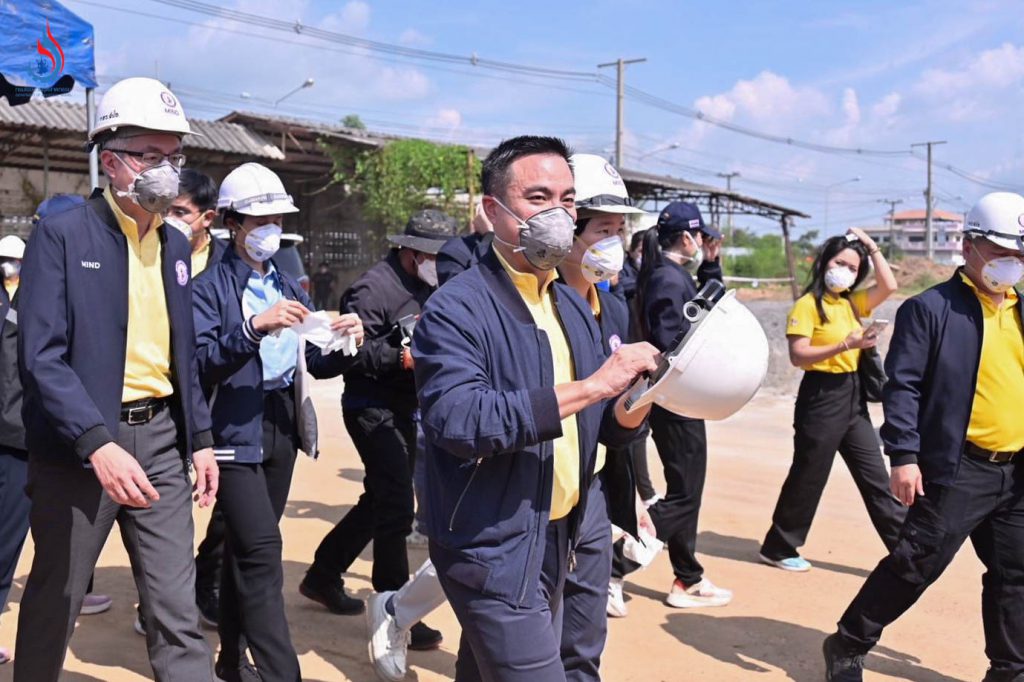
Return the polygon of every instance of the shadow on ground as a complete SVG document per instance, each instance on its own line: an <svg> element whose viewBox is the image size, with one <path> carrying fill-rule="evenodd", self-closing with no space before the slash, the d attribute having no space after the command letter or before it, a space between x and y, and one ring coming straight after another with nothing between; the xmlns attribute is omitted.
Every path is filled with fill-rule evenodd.
<svg viewBox="0 0 1024 682"><path fill-rule="evenodd" d="M705 531L698 534L697 545L697 551L703 554L743 562L763 565L758 559L760 548L760 541L752 539L723 535L709 531ZM815 570L823 570L865 578L869 575L870 571L866 569L820 560L813 556L805 556L813 565ZM765 569L771 568L765 565Z"/></svg>
<svg viewBox="0 0 1024 682"><path fill-rule="evenodd" d="M824 676L824 664L821 651L822 643L828 633L791 623L764 617L721 617L695 612L669 614L662 627L686 646L743 671L736 679L752 679L752 674L769 672L774 669L783 670L793 682L819 682ZM917 682L967 682L919 665L919 660L907 654L879 646L866 658L866 670Z"/></svg>

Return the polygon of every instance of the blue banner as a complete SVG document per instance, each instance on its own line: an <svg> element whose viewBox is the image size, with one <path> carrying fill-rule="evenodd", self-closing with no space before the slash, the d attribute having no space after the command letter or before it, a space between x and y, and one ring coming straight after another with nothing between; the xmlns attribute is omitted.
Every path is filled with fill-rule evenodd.
<svg viewBox="0 0 1024 682"><path fill-rule="evenodd" d="M40 88L45 96L68 93L77 83L87 88L96 88L93 26L54 0L0 0L0 96L6 96L11 104L17 104L28 100L35 89Z"/></svg>

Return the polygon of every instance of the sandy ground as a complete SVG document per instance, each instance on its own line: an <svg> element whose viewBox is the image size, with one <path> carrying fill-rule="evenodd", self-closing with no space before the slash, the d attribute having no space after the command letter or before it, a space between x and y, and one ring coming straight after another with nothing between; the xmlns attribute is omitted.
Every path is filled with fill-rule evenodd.
<svg viewBox="0 0 1024 682"><path fill-rule="evenodd" d="M836 465L804 554L816 567L808 574L791 574L756 563L756 554L791 457L791 397L761 395L740 414L725 422L709 425L710 461L698 548L710 579L735 591L735 601L726 608L680 611L660 603L672 580L666 556L627 582L629 617L612 621L603 665L604 679L615 682L701 680L791 680L806 682L824 679L819 645L883 552L844 465ZM300 458L283 524L286 596L289 621L306 680L367 682L375 679L366 658L364 618L334 616L299 595L296 588L319 540L359 496L362 475L360 464L342 425L337 401L341 383L320 382L316 396L326 448L318 462ZM985 669L980 614L980 565L968 547L912 611L888 630L882 644L867 660L867 679L942 682L981 679ZM120 538L115 531L108 542L96 570L96 588L115 597L112 610L102 615L82 617L69 649L64 680L76 682L129 682L152 679L143 639L132 631L136 594ZM410 679L422 682L453 679L459 629L447 605L426 620L445 634L444 646L434 653L410 653ZM0 622L0 643L13 645L18 605L32 556L31 541L22 555L8 609ZM369 552L354 566L347 583L358 597L369 595ZM410 562L415 568L425 556L424 550L411 550ZM0 666L0 681L11 680L12 665ZM660 483L660 467L651 445L651 465ZM197 527L204 530L208 512L198 512Z"/></svg>

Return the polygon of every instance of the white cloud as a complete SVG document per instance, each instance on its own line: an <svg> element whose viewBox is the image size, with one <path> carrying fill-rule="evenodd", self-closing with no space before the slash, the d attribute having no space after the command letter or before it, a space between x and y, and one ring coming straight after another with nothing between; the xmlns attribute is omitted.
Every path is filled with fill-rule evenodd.
<svg viewBox="0 0 1024 682"><path fill-rule="evenodd" d="M408 28L401 33L399 37L399 42L403 45L415 47L421 47L430 45L432 43L431 39L414 28Z"/></svg>
<svg viewBox="0 0 1024 682"><path fill-rule="evenodd" d="M763 71L752 79L738 81L728 92L698 99L695 108L709 115L730 120L741 116L763 123L781 123L793 118L828 111L828 102L824 95L814 88L793 86L788 79L770 71Z"/></svg>
<svg viewBox="0 0 1024 682"><path fill-rule="evenodd" d="M902 101L902 97L899 93L891 92L874 104L871 111L873 116L879 119L888 119L894 116L899 109Z"/></svg>
<svg viewBox="0 0 1024 682"><path fill-rule="evenodd" d="M940 99L965 91L976 91L987 88L1006 88L1011 87L1024 80L1024 46L1016 46L1008 42L997 48L986 50L976 55L966 64L958 69L929 69L925 71L915 87L916 91L925 96Z"/></svg>
<svg viewBox="0 0 1024 682"><path fill-rule="evenodd" d="M860 123L861 117L861 113L856 92L853 88L847 88L844 90L842 100L842 108L846 118L846 124L850 126L855 126Z"/></svg>

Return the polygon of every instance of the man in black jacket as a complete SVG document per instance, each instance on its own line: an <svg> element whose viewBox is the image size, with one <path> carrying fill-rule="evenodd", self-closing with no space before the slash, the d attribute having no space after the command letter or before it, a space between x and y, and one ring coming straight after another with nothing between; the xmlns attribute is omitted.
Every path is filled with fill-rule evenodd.
<svg viewBox="0 0 1024 682"><path fill-rule="evenodd" d="M967 216L963 249L965 264L952 278L907 301L899 309L885 368L889 378L884 391L885 422L880 434L892 464L891 490L909 509L897 546L875 568L840 620L838 631L825 640L826 680L856 682L862 680L863 658L879 640L884 628L909 609L946 568L968 536L986 571L982 580L982 615L989 668L983 682L1021 682L1024 678L1024 426L1019 409L1024 399L1024 339L1021 301L1013 288L1024 276L1024 196L999 191L982 197Z"/></svg>
<svg viewBox="0 0 1024 682"><path fill-rule="evenodd" d="M342 407L346 427L365 467L364 492L357 503L323 540L300 588L303 594L338 614L362 612L363 604L345 594L341 577L372 539L373 543L372 585L376 592L397 590L410 578L405 539L410 532L414 514L412 475L414 463L418 414L410 341L413 328L424 304L437 285L436 254L455 230L454 220L440 211L429 209L413 214L402 234L388 238L395 248L356 281L342 296L339 310L358 314L364 323L365 341L353 368L346 373ZM440 634L420 624L412 627L413 648L433 648L440 644Z"/></svg>

